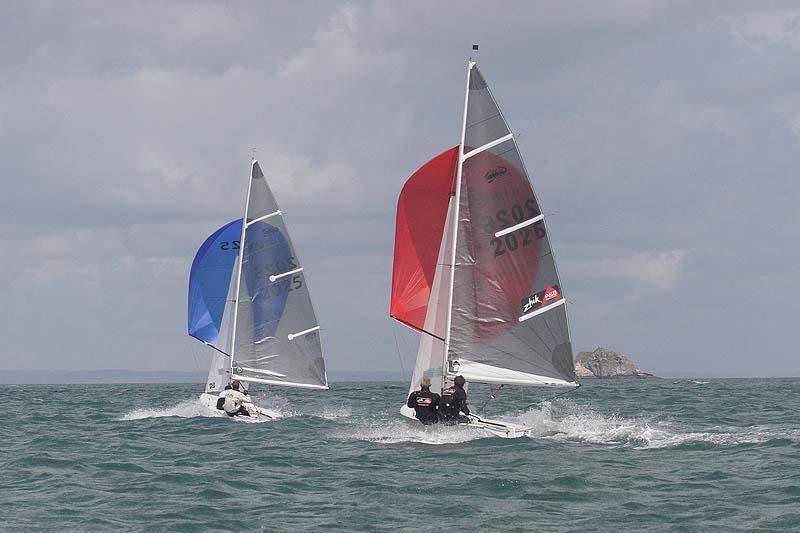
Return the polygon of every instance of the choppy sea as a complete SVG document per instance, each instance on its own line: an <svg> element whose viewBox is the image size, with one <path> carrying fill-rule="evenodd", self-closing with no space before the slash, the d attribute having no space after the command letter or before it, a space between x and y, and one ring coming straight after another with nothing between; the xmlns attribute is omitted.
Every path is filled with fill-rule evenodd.
<svg viewBox="0 0 800 533"><path fill-rule="evenodd" d="M348 530L591 531L800 531L800 379L587 379L579 390L554 399L522 389L505 389L488 402L488 388L471 387L470 404L487 416L500 417L534 426L531 437L507 441L466 427L423 427L400 417L397 410L406 397L405 383L334 383L328 392L269 389L256 393L257 403L279 410L285 419L253 424L205 410L197 400L201 385L71 385L5 386L0 445L0 530L75 531L95 530L200 531Z"/></svg>

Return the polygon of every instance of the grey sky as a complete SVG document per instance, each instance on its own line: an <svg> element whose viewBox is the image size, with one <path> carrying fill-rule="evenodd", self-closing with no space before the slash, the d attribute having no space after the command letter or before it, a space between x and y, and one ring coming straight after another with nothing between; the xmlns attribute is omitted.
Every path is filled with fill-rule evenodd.
<svg viewBox="0 0 800 533"><path fill-rule="evenodd" d="M396 199L406 177L428 159L458 142L466 61L472 42L481 42L479 64L515 133L545 212L568 299L575 349L602 345L629 353L645 368L663 375L800 375L795 329L800 310L798 185L800 134L800 12L796 3L732 2L502 2L253 3L235 2L23 2L0 2L0 261L2 305L0 368L113 368L193 370L196 345L185 333L187 273L196 248L217 227L242 214L250 152L253 146L283 209L311 282L330 369L400 369L388 308ZM395 325L407 370L417 349L415 336Z"/></svg>

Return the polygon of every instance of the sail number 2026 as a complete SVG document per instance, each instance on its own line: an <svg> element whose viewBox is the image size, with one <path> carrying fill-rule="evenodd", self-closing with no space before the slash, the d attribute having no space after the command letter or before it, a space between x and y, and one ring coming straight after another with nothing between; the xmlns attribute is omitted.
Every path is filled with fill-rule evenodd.
<svg viewBox="0 0 800 533"><path fill-rule="evenodd" d="M489 244L494 247L494 257L504 255L507 250L513 252L521 246L527 246L531 244L534 236L539 239L543 238L546 234L543 222L539 221L533 224L499 237L494 237L495 233L535 217L539 215L534 199L531 198L525 201L524 207L516 203L509 209L504 209L496 212L494 216L483 216L483 230L492 237Z"/></svg>

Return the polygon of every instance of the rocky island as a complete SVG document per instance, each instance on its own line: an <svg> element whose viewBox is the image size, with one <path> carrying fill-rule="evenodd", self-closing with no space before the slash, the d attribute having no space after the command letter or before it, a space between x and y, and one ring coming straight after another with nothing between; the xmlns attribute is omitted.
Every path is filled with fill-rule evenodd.
<svg viewBox="0 0 800 533"><path fill-rule="evenodd" d="M654 375L643 371L630 359L623 354L600 347L591 352L586 351L578 353L575 362L575 370L577 378L586 377L608 378L617 377L654 377Z"/></svg>

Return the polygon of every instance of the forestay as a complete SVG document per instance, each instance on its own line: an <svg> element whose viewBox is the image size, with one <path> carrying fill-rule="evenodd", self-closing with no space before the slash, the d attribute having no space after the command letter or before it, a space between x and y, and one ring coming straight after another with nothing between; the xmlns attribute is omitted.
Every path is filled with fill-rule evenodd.
<svg viewBox="0 0 800 533"><path fill-rule="evenodd" d="M328 388L319 332L319 327L310 297L304 272L283 220L283 216L268 185L257 161L253 161L242 235L242 259L236 282L237 289L232 356L233 378L254 382L310 388Z"/></svg>

